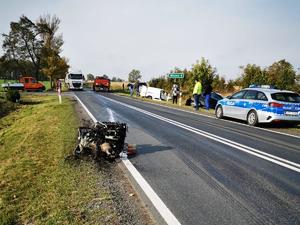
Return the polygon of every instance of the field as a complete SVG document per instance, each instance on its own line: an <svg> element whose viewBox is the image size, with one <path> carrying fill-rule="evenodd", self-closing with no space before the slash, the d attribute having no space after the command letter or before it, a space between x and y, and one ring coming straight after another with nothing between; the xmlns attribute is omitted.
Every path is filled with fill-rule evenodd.
<svg viewBox="0 0 300 225"><path fill-rule="evenodd" d="M63 104L58 104L56 96L38 95L26 95L21 97L23 102L17 110L0 119L0 224L101 224L109 218L110 224L114 224L115 212L109 207L105 207L99 210L99 205L109 205L111 198L108 190L99 187L99 183L104 179L98 171L96 165L88 161L81 161L76 164L65 161L66 157L71 154L76 144L78 121L74 109L74 102L69 99L63 98Z"/></svg>

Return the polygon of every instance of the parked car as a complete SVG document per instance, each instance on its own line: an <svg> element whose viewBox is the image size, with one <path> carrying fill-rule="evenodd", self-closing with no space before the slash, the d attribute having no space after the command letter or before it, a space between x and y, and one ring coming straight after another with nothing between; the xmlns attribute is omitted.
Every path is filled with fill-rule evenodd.
<svg viewBox="0 0 300 225"><path fill-rule="evenodd" d="M210 103L210 108L215 109L216 106L218 101L224 98L219 94L215 92L211 92L211 95L209 103ZM200 107L204 107L205 105L205 97L204 95L200 95L199 99L200 105Z"/></svg>
<svg viewBox="0 0 300 225"><path fill-rule="evenodd" d="M215 109L216 106L218 101L224 98L219 94L215 92L211 92L210 103L210 108ZM198 106L202 107L205 107L205 96L201 94L199 98L199 103L200 105ZM191 105L194 106L195 106L194 101L193 97L192 99L191 97Z"/></svg>
<svg viewBox="0 0 300 225"><path fill-rule="evenodd" d="M218 102L215 111L216 118L230 117L246 121L250 125L254 126L260 123L283 122L291 122L295 124L300 124L300 95L291 91L274 89L262 88L246 88L234 94L219 101Z"/></svg>
<svg viewBox="0 0 300 225"><path fill-rule="evenodd" d="M140 92L140 96L143 97L144 97L157 100L167 100L167 96L165 91L162 89L153 87L141 86Z"/></svg>

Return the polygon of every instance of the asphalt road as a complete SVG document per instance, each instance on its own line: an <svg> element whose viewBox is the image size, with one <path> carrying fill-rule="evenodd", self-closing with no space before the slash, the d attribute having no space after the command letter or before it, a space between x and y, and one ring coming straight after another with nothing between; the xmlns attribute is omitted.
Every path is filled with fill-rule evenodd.
<svg viewBox="0 0 300 225"><path fill-rule="evenodd" d="M129 127L127 142L137 144L138 155L130 160L164 202L181 224L278 224L300 224L300 138L271 132L239 124L164 107L110 94L83 91L75 93L99 121L107 121L113 118L117 121L126 122Z"/></svg>

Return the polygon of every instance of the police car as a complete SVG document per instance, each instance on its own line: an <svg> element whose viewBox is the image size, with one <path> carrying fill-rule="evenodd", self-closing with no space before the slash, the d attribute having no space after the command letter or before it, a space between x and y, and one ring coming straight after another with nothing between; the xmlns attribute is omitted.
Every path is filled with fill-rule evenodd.
<svg viewBox="0 0 300 225"><path fill-rule="evenodd" d="M229 117L247 121L248 124L254 126L260 123L283 122L291 122L296 124L300 124L300 95L291 91L274 89L267 86L263 86L257 87L246 88L234 94L219 101L218 102L215 109L215 114L217 118Z"/></svg>

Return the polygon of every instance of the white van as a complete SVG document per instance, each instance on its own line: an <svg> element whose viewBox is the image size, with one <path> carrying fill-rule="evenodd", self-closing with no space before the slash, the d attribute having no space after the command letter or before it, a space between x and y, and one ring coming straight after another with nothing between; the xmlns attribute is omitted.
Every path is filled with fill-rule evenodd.
<svg viewBox="0 0 300 225"><path fill-rule="evenodd" d="M140 96L142 97L151 98L149 99L163 100L167 100L167 96L166 92L162 89L153 87L142 86L140 90Z"/></svg>
<svg viewBox="0 0 300 225"><path fill-rule="evenodd" d="M83 74L81 73L69 73L68 75L67 73L65 80L65 84L68 86L69 90L83 90L84 79L85 81Z"/></svg>

